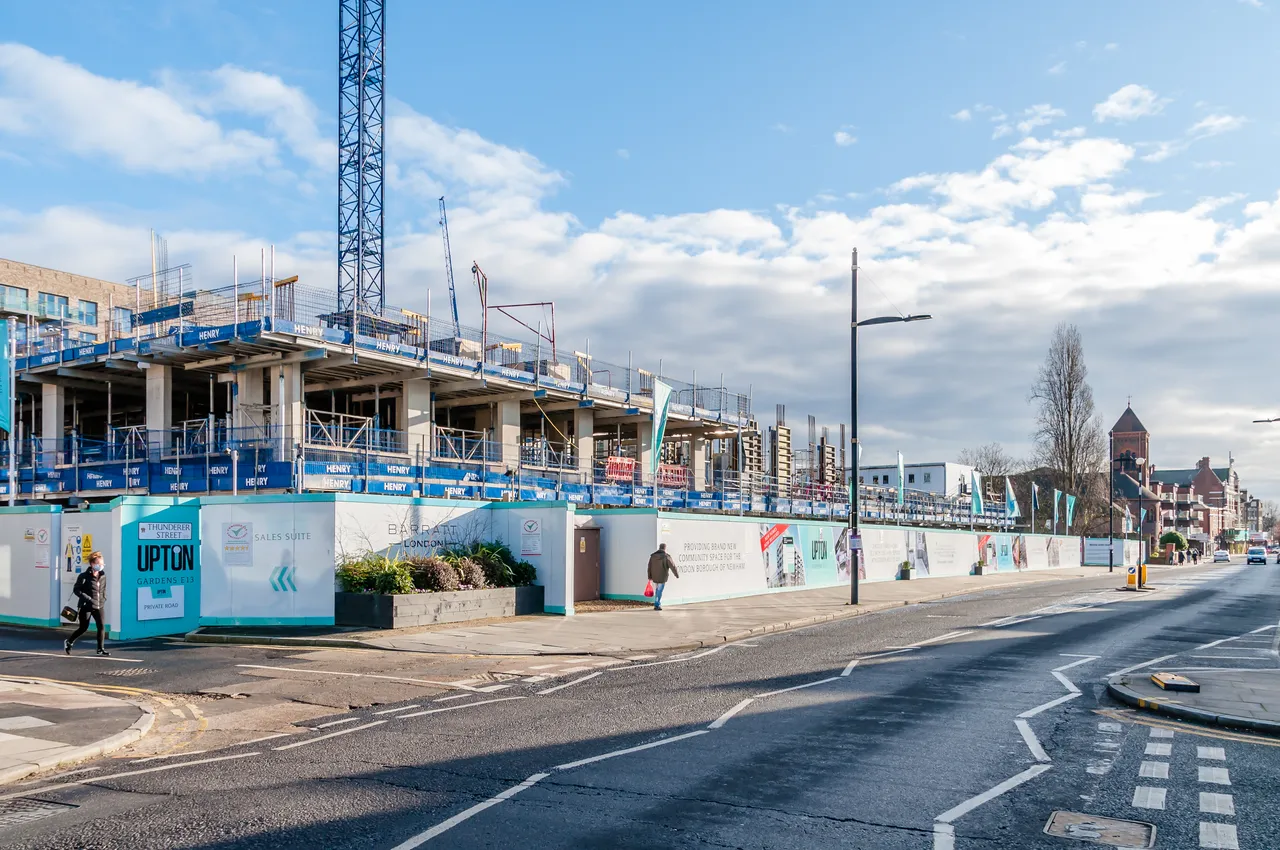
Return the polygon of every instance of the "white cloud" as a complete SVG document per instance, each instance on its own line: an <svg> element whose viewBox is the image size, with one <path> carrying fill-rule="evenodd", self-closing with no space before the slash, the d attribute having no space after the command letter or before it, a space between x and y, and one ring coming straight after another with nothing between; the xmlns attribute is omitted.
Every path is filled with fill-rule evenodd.
<svg viewBox="0 0 1280 850"><path fill-rule="evenodd" d="M1106 44L1104 49L1108 51L1115 51L1119 49L1119 44L1114 42L1110 42Z"/></svg>
<svg viewBox="0 0 1280 850"><path fill-rule="evenodd" d="M64 59L46 55L22 44L0 44L0 131L31 140L38 146L60 147L80 156L111 161L131 172L202 175L231 168L255 168L277 164L277 141L246 129L226 129L160 88L131 81L101 77Z"/></svg>
<svg viewBox="0 0 1280 850"><path fill-rule="evenodd" d="M1067 66L1067 62L1063 60L1050 67L1047 71L1048 74L1053 75L1061 75L1065 73Z"/></svg>
<svg viewBox="0 0 1280 850"><path fill-rule="evenodd" d="M1019 131L1025 135L1030 133L1037 127L1046 125L1066 114L1064 110L1053 107L1049 104L1037 104L1023 111L1024 118L1018 122L1017 127Z"/></svg>
<svg viewBox="0 0 1280 850"><path fill-rule="evenodd" d="M1201 138L1218 135L1240 129L1247 122L1243 117L1221 114L1212 114L1199 121L1189 128L1187 132L1190 136Z"/></svg>
<svg viewBox="0 0 1280 850"><path fill-rule="evenodd" d="M1104 101L1094 106L1093 114L1096 121L1103 122L1108 120L1127 121L1157 114L1171 101L1157 97L1155 92L1148 88L1137 84L1128 84L1115 92Z"/></svg>
<svg viewBox="0 0 1280 850"><path fill-rule="evenodd" d="M779 122L772 125L771 129L775 130L775 131L787 134L794 132L794 128L782 122Z"/></svg>
<svg viewBox="0 0 1280 850"><path fill-rule="evenodd" d="M628 149L620 148L616 150L616 155L620 158L626 160L630 158L630 153Z"/></svg>
<svg viewBox="0 0 1280 850"><path fill-rule="evenodd" d="M964 108L953 114L950 117L955 120L960 121L967 121L971 120L972 116L970 109Z"/></svg>
<svg viewBox="0 0 1280 850"><path fill-rule="evenodd" d="M1265 4L1260 0L1238 0L1242 3L1256 8L1264 8Z"/></svg>
<svg viewBox="0 0 1280 850"><path fill-rule="evenodd" d="M854 145L858 140L858 138L845 130L839 130L834 133L833 139L836 145L843 147Z"/></svg>

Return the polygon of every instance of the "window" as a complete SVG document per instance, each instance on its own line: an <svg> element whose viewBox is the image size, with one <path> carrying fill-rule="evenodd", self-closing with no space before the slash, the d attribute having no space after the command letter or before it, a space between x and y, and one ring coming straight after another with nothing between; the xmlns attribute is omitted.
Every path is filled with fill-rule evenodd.
<svg viewBox="0 0 1280 850"><path fill-rule="evenodd" d="M5 309L24 312L28 310L28 289L7 285L0 285L0 303Z"/></svg>
<svg viewBox="0 0 1280 850"><path fill-rule="evenodd" d="M926 471L923 475L923 483L931 483L931 473Z"/></svg>
<svg viewBox="0 0 1280 850"><path fill-rule="evenodd" d="M98 340L98 335L93 332L80 331L77 336L80 343L96 343Z"/></svg>
<svg viewBox="0 0 1280 850"><path fill-rule="evenodd" d="M909 475L908 473L908 483L915 483L915 475L914 473L910 473Z"/></svg>
<svg viewBox="0 0 1280 850"><path fill-rule="evenodd" d="M69 309L68 297L44 292L38 292L38 311L46 318L60 318L68 313Z"/></svg>
<svg viewBox="0 0 1280 850"><path fill-rule="evenodd" d="M130 334L133 330L133 312L131 309L122 307L114 307L112 317L113 330L117 334Z"/></svg>
<svg viewBox="0 0 1280 850"><path fill-rule="evenodd" d="M863 476L859 476L859 484L865 484L865 477Z"/></svg>
<svg viewBox="0 0 1280 850"><path fill-rule="evenodd" d="M81 299L78 303L79 309L79 320L80 324L94 326L98 325L98 303Z"/></svg>
<svg viewBox="0 0 1280 850"><path fill-rule="evenodd" d="M880 481L880 477L878 475L874 475L876 476L873 476L873 484L879 485Z"/></svg>

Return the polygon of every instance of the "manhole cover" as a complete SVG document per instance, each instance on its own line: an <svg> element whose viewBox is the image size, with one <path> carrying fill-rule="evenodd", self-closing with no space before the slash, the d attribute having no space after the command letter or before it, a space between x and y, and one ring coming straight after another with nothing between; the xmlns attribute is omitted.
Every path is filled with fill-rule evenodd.
<svg viewBox="0 0 1280 850"><path fill-rule="evenodd" d="M1149 823L1116 819L1074 812L1054 811L1043 831L1049 835L1116 847L1149 848L1155 844L1156 827Z"/></svg>
<svg viewBox="0 0 1280 850"><path fill-rule="evenodd" d="M0 828L6 828L20 825L76 808L76 806L62 803L41 800L21 798L16 798L5 800L0 800Z"/></svg>
<svg viewBox="0 0 1280 850"><path fill-rule="evenodd" d="M118 677L132 677L153 674L159 672L158 668L134 667L123 668L100 672L100 675Z"/></svg>

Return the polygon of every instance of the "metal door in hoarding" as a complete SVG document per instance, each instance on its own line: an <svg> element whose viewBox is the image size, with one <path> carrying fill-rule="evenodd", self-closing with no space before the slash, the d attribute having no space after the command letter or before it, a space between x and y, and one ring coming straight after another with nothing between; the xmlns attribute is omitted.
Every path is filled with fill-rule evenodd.
<svg viewBox="0 0 1280 850"><path fill-rule="evenodd" d="M600 528L576 528L574 532L574 602L595 600L599 598L600 588Z"/></svg>

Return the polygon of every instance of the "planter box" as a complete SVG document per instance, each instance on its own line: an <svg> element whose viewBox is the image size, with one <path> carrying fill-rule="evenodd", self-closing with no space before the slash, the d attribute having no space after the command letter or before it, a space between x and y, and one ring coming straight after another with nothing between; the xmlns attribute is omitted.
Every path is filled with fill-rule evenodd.
<svg viewBox="0 0 1280 850"><path fill-rule="evenodd" d="M391 629L538 613L544 611L544 588L540 586L395 595L336 592L335 597L335 625Z"/></svg>

